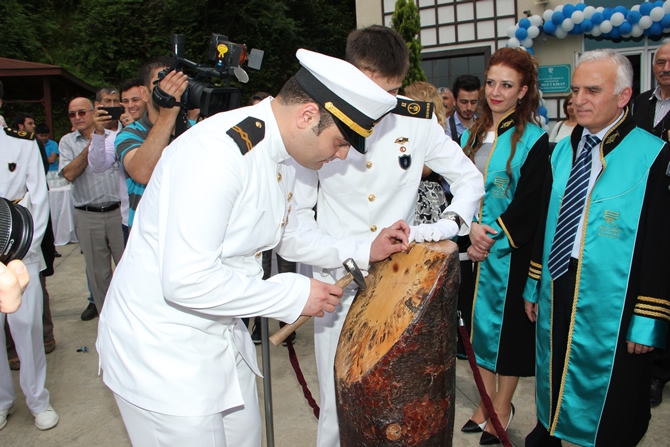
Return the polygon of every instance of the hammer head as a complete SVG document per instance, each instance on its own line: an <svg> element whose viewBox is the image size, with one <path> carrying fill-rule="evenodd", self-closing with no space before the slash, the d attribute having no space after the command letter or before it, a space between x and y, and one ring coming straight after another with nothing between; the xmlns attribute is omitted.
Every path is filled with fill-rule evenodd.
<svg viewBox="0 0 670 447"><path fill-rule="evenodd" d="M353 281L357 284L360 289L365 290L367 286L364 275L363 274L352 258L349 258L343 262L344 268L352 275Z"/></svg>

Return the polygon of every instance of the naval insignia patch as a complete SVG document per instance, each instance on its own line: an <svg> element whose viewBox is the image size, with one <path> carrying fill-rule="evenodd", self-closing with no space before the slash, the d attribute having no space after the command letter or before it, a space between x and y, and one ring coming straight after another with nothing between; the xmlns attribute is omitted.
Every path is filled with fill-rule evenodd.
<svg viewBox="0 0 670 447"><path fill-rule="evenodd" d="M398 157L398 161L400 166L403 170L407 170L411 165L411 155L407 154L405 154Z"/></svg>
<svg viewBox="0 0 670 447"><path fill-rule="evenodd" d="M254 146L264 139L265 133L265 126L264 121L254 117L248 117L230 129L226 132L235 142L243 155L250 151Z"/></svg>
<svg viewBox="0 0 670 447"><path fill-rule="evenodd" d="M17 164L14 162L9 162L8 164L8 168L10 172L14 172L16 168Z"/></svg>
<svg viewBox="0 0 670 447"><path fill-rule="evenodd" d="M417 101L403 98L398 98L397 106L391 113L404 116L427 119L431 119L433 115L433 104L430 102Z"/></svg>

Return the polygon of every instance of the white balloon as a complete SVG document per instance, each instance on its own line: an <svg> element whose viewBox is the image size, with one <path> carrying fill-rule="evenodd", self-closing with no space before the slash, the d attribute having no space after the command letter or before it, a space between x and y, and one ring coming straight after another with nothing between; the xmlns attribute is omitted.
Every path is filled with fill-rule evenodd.
<svg viewBox="0 0 670 447"><path fill-rule="evenodd" d="M592 6L587 6L583 11L585 20L586 19L591 19L592 15L596 12L596 8Z"/></svg>
<svg viewBox="0 0 670 447"><path fill-rule="evenodd" d="M578 24L582 23L585 17L584 18L584 13L581 11L578 10L574 11L571 17L571 21L572 20L574 24Z"/></svg>
<svg viewBox="0 0 670 447"><path fill-rule="evenodd" d="M665 11L663 7L657 7L653 8L649 15L651 19L655 22L659 22L663 19L665 15Z"/></svg>
<svg viewBox="0 0 670 447"><path fill-rule="evenodd" d="M534 15L529 18L529 19L532 25L538 27L542 25L543 23L543 18L539 15Z"/></svg>
<svg viewBox="0 0 670 447"><path fill-rule="evenodd" d="M590 31L590 35L594 36L592 37L597 37L601 35L602 33L602 31L600 29L600 25L594 25L593 29Z"/></svg>
<svg viewBox="0 0 670 447"><path fill-rule="evenodd" d="M633 24L631 35L636 38L642 36L643 34L643 29L639 24L635 24L634 26Z"/></svg>
<svg viewBox="0 0 670 447"><path fill-rule="evenodd" d="M642 16L639 21L638 23L640 27L644 30L650 28L653 23L653 21L650 16Z"/></svg>
<svg viewBox="0 0 670 447"><path fill-rule="evenodd" d="M541 116L539 117L542 125L547 125L547 119L543 116Z"/></svg>
<svg viewBox="0 0 670 447"><path fill-rule="evenodd" d="M534 39L538 37L540 33L538 26L530 26L527 31L528 33L528 37L532 39Z"/></svg>
<svg viewBox="0 0 670 447"><path fill-rule="evenodd" d="M517 25L513 25L509 27L508 26L507 33L508 37L511 38L515 37L516 31L518 28L518 26Z"/></svg>
<svg viewBox="0 0 670 447"><path fill-rule="evenodd" d="M600 29L602 33L609 33L613 28L612 23L608 20L604 20L600 25Z"/></svg>
<svg viewBox="0 0 670 447"><path fill-rule="evenodd" d="M544 11L543 16L542 16L544 21L551 21L554 11L552 9L548 9Z"/></svg>
<svg viewBox="0 0 670 447"><path fill-rule="evenodd" d="M600 6L596 8L596 12L598 12L602 13L604 11L605 7L601 6Z"/></svg>
<svg viewBox="0 0 670 447"><path fill-rule="evenodd" d="M625 16L621 13L617 12L613 14L612 15L610 19L611 24L616 27L620 26L625 20Z"/></svg>
<svg viewBox="0 0 670 447"><path fill-rule="evenodd" d="M630 8L631 11L635 11L639 12L640 6L639 4L635 5Z"/></svg>
<svg viewBox="0 0 670 447"><path fill-rule="evenodd" d="M515 36L514 38L510 38L507 43L507 46L510 48L516 48L520 46L520 42Z"/></svg>
<svg viewBox="0 0 670 447"><path fill-rule="evenodd" d="M538 90L539 96L541 101L542 101L543 95L543 94L542 90ZM543 102L542 104L544 105Z"/></svg>
<svg viewBox="0 0 670 447"><path fill-rule="evenodd" d="M520 43L523 47L527 48L531 48L533 45L533 39L529 38L527 38L520 42Z"/></svg>
<svg viewBox="0 0 670 447"><path fill-rule="evenodd" d="M567 36L567 32L562 28L561 27L557 27L554 35L559 39L563 39Z"/></svg>
<svg viewBox="0 0 670 447"><path fill-rule="evenodd" d="M562 22L561 27L561 28L567 32L571 31L574 27L574 24L571 19L567 18Z"/></svg>
<svg viewBox="0 0 670 447"><path fill-rule="evenodd" d="M557 5L554 10L556 12L562 12L563 8L564 5Z"/></svg>
<svg viewBox="0 0 670 447"><path fill-rule="evenodd" d="M663 5L663 8L666 13L670 13L670 0L666 0ZM639 7L638 8L639 10Z"/></svg>

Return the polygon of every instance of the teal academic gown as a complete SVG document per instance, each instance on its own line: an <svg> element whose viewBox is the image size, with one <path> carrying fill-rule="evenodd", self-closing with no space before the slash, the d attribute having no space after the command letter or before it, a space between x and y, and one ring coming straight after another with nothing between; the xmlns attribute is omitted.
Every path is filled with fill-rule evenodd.
<svg viewBox="0 0 670 447"><path fill-rule="evenodd" d="M663 347L670 313L667 271L670 219L670 179L667 175L670 151L663 141L636 127L627 111L607 134L599 147L603 167L587 200L570 324L566 334L553 334L552 310L554 305L553 284L547 265L563 195L583 129L577 125L571 136L558 143L551 157L551 168L545 193L546 222L536 245L524 297L538 304L536 335L536 399L538 419L553 436L584 446L631 446L637 444L647 430L649 418L650 355L627 354L627 340L644 345ZM559 389L552 388L552 366L563 365ZM559 344L567 348L564 359L554 356Z"/></svg>
<svg viewBox="0 0 670 447"><path fill-rule="evenodd" d="M511 179L507 171L507 165L512 149L512 138L516 129L513 112L500 120L496 130L496 137L484 172L485 194L481 201L478 223L492 226L497 231L497 235L490 235L495 241L490 254L484 261L476 264L473 306L471 326L471 338L477 361L480 366L504 375L515 376L534 376L534 326L525 314L522 293L526 282L534 232L537 228L540 211L539 203L549 155L548 137L545 131L536 125L528 122L516 147L510 163ZM464 139L470 134L466 131Z"/></svg>

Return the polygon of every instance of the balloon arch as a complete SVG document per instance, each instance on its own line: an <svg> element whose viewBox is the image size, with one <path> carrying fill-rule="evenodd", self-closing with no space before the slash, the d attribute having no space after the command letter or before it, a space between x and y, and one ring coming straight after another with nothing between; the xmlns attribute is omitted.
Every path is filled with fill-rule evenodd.
<svg viewBox="0 0 670 447"><path fill-rule="evenodd" d="M630 10L623 6L617 6L613 8L587 6L583 3L559 5L553 9L548 9L541 15L535 15L522 19L515 25L509 27L507 33L510 38L507 43L508 47L523 47L532 53L533 41L543 33L562 39L569 34L579 35L584 34L608 39L635 38L643 36L652 37L661 35L670 32L670 0L647 2L632 6Z"/></svg>
<svg viewBox="0 0 670 447"><path fill-rule="evenodd" d="M584 3L559 5L552 9L546 9L542 15L534 15L521 19L517 24L509 27L507 31L509 38L507 46L512 48L521 47L533 54L533 41L543 33L562 39L570 34L579 35L588 35L611 40L642 37L656 37L670 32L670 0L652 2L646 2L633 6L629 9L623 6L617 6L613 8L588 6ZM546 107L541 103L538 112L544 125L549 121Z"/></svg>

